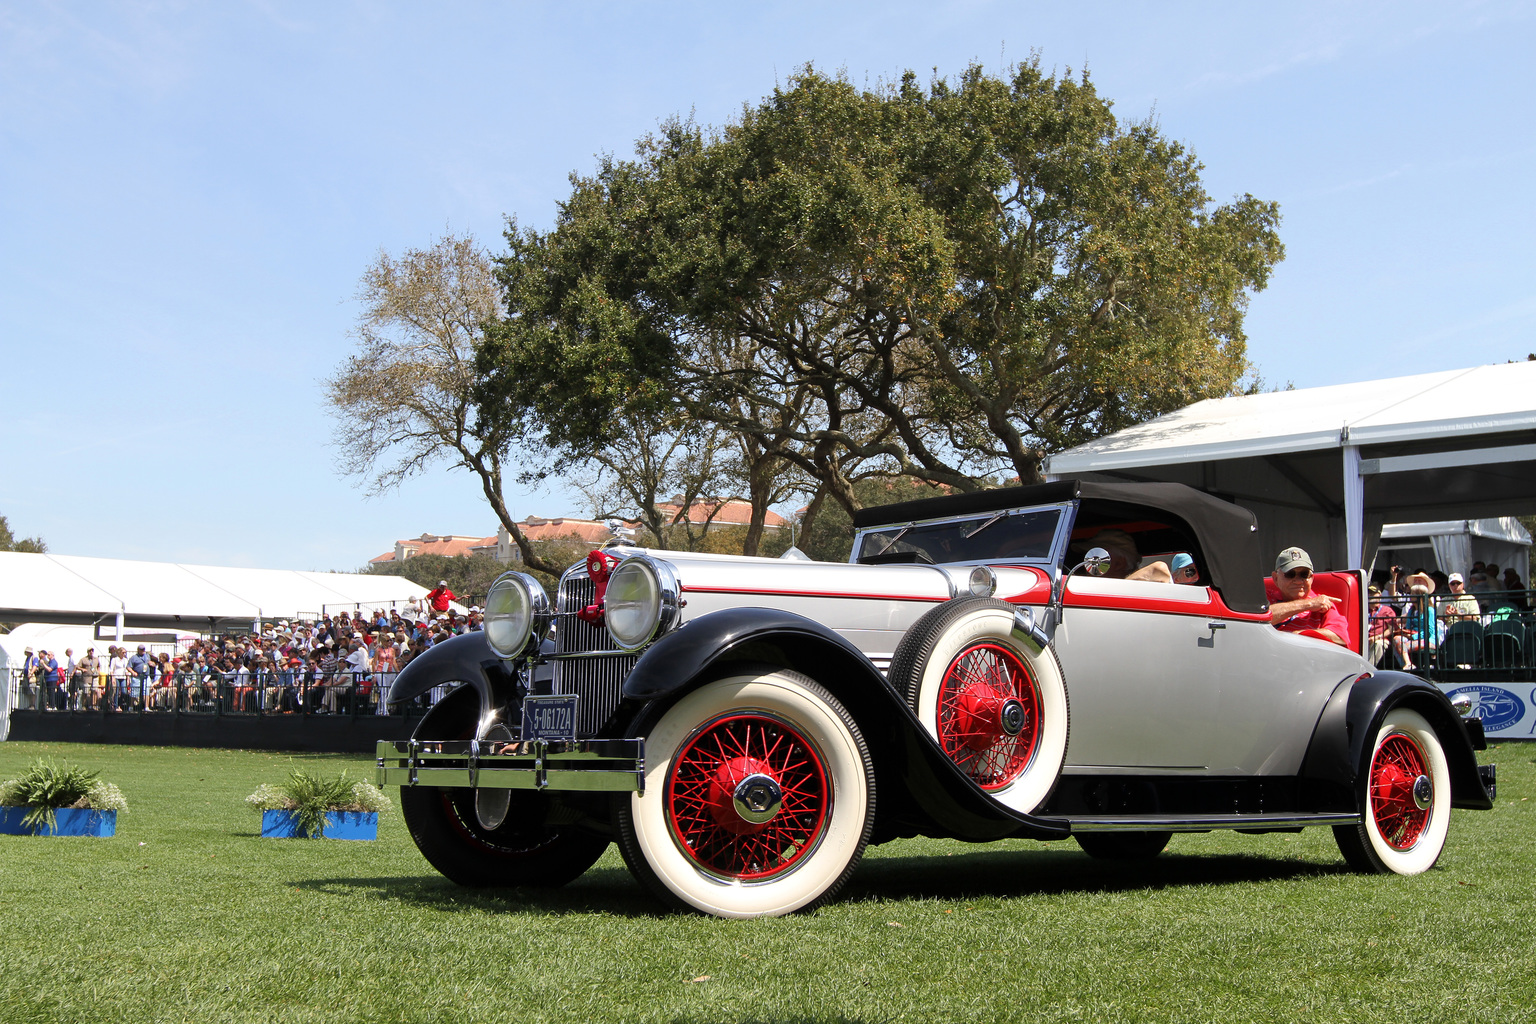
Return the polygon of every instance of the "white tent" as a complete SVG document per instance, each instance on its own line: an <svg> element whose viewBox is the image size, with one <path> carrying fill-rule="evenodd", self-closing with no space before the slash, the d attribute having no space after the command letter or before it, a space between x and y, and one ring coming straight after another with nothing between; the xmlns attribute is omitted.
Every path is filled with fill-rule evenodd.
<svg viewBox="0 0 1536 1024"><path fill-rule="evenodd" d="M1046 463L1046 476L1182 482L1240 503L1255 512L1266 549L1302 544L1321 562L1338 568L1369 565L1381 524L1536 513L1536 362L1526 362L1205 401L1052 456Z"/></svg>
<svg viewBox="0 0 1536 1024"><path fill-rule="evenodd" d="M1523 580L1527 579L1527 566L1532 540L1531 535L1518 520L1508 517L1498 518L1383 525L1377 564L1394 563L1412 568L1439 569L1447 573L1458 572L1466 574L1476 560L1506 568L1514 567Z"/></svg>
<svg viewBox="0 0 1536 1024"><path fill-rule="evenodd" d="M326 612L403 608L426 595L426 589L400 576L235 568L43 554L0 552L0 621L31 622L199 631L250 628L254 621L317 617Z"/></svg>

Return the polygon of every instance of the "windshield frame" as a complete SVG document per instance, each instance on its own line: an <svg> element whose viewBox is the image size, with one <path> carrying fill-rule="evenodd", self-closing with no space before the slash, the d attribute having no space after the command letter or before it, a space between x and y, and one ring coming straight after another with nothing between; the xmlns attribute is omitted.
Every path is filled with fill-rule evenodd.
<svg viewBox="0 0 1536 1024"><path fill-rule="evenodd" d="M1020 564L1059 566L1069 544L1078 500L1064 502L1024 505L1003 510L992 510L971 514L942 516L905 522L888 522L856 531L850 557L850 564L867 564L859 561L868 537L908 530L920 530L927 526L972 523L980 525L994 518L1007 518L1023 514L1056 511L1058 515L1054 534L1047 554L1043 556L991 556L933 563L941 565Z"/></svg>

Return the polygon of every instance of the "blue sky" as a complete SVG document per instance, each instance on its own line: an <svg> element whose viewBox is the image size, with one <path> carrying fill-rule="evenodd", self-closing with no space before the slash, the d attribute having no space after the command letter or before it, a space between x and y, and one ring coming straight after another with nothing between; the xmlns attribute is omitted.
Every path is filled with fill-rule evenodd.
<svg viewBox="0 0 1536 1024"><path fill-rule="evenodd" d="M349 569L419 532L491 533L495 521L468 475L437 470L375 500L338 474L319 382L349 351L358 278L377 251L427 245L447 228L498 246L504 216L547 227L572 171L590 171L598 153L624 154L665 116L692 111L705 124L726 121L807 62L874 84L907 70L956 76L974 59L995 71L1036 51L1048 68L1087 68L1123 118L1157 117L1164 132L1194 148L1215 199L1246 192L1281 203L1287 258L1249 312L1250 356L1267 382L1305 387L1523 358L1536 348L1536 205L1530 168L1536 161L1536 5L1529 3L1234 4L1230 3L508 4L48 3L0 0L0 344L6 372L0 427L0 515L61 553L289 568ZM560 488L509 496L515 514L580 514L579 500Z"/></svg>

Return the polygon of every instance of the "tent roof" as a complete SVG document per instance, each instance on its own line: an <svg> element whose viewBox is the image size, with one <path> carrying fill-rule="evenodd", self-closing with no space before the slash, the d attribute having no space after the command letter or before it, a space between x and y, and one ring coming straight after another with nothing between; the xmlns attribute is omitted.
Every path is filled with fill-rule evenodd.
<svg viewBox="0 0 1536 1024"><path fill-rule="evenodd" d="M324 610L353 606L386 607L426 595L426 589L402 577L222 567L44 554L0 552L0 621L75 623L114 622L120 610L128 627L218 629L255 620L319 616Z"/></svg>
<svg viewBox="0 0 1536 1024"><path fill-rule="evenodd" d="M1465 536L1479 537L1526 546L1532 545L1531 535L1519 521L1511 517L1480 519L1467 519L1420 523L1386 524L1381 527L1382 540L1439 536Z"/></svg>
<svg viewBox="0 0 1536 1024"><path fill-rule="evenodd" d="M1203 401L1049 457L1047 472L1057 477L1130 468L1338 448L1344 444L1371 445L1536 430L1536 362L1521 362L1354 383Z"/></svg>

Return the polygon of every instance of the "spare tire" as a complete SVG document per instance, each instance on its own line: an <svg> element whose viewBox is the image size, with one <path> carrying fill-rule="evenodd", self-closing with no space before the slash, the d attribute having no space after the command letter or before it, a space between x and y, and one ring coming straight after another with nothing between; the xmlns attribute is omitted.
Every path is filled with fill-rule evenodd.
<svg viewBox="0 0 1536 1024"><path fill-rule="evenodd" d="M945 602L924 615L907 631L892 660L888 677L944 751L982 790L1018 812L1032 813L1045 803L1055 786L1067 753L1070 710L1063 673L1053 650L1040 646L1032 635L1015 630L1014 606L997 599L966 597Z"/></svg>

